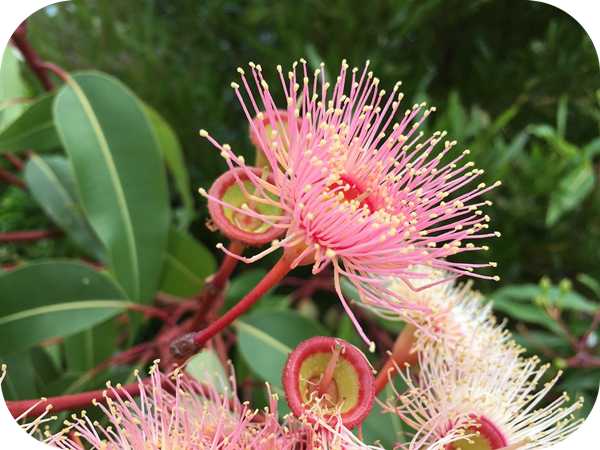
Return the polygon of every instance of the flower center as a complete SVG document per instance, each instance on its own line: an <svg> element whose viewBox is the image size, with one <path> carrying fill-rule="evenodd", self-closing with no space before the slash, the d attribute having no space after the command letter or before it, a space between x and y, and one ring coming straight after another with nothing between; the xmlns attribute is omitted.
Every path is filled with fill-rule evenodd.
<svg viewBox="0 0 600 450"><path fill-rule="evenodd" d="M247 232L254 233L258 233L264 230L268 229L268 225L264 222L259 219L255 217L251 217L245 214L235 211L231 212L231 221L239 228Z"/></svg>
<svg viewBox="0 0 600 450"><path fill-rule="evenodd" d="M323 395L319 397L319 390L321 390L321 385L322 379L318 376L313 376L309 381L307 388L307 397L312 398L322 397L321 404L325 407L329 409L334 409L339 402L339 392L337 386L336 380L331 380L328 386L327 386Z"/></svg>
<svg viewBox="0 0 600 450"><path fill-rule="evenodd" d="M312 406L317 403L331 414L339 409L340 413L346 412L356 405L358 398L356 387L359 383L358 375L350 362L340 356L341 347L337 346L333 353L317 353L310 356L304 362L300 371L301 380L300 385L303 390L303 400L307 405Z"/></svg>
<svg viewBox="0 0 600 450"><path fill-rule="evenodd" d="M247 205L248 209L263 214L275 214L280 213L280 209L274 206L255 202L247 199L243 191L237 184L233 184L225 192L221 199L226 203L238 206ZM243 213L224 207L224 216L233 224L246 232L255 233L262 233L268 230L270 226L258 218L249 216ZM243 183L247 192L256 194L256 189L250 180L244 180Z"/></svg>
<svg viewBox="0 0 600 450"><path fill-rule="evenodd" d="M473 421L473 425L466 429L466 434L473 434L473 436L453 442L449 450L497 450L505 448L508 444L506 439L499 429L490 421L483 416L479 417L472 416Z"/></svg>
<svg viewBox="0 0 600 450"><path fill-rule="evenodd" d="M374 198L371 194L371 188L365 188L348 176L342 175L340 179L344 188L342 192L345 201L352 205L356 203L357 209L363 209L367 214L372 213L378 209Z"/></svg>

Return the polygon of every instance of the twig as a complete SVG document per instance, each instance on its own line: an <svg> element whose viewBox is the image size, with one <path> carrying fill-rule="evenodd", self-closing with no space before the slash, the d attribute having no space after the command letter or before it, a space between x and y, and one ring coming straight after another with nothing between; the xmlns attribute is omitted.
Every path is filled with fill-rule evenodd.
<svg viewBox="0 0 600 450"><path fill-rule="evenodd" d="M538 341L524 324L519 322L516 326L517 331L518 331L539 351L547 357L551 359L557 358L561 356L558 353L550 349Z"/></svg>
<svg viewBox="0 0 600 450"><path fill-rule="evenodd" d="M23 171L25 168L25 164L19 157L14 154L10 152L8 152L4 154L5 158L18 170Z"/></svg>
<svg viewBox="0 0 600 450"><path fill-rule="evenodd" d="M27 186L26 183L14 175L4 169L0 168L0 178L8 183L16 186L24 190L27 190Z"/></svg>
<svg viewBox="0 0 600 450"><path fill-rule="evenodd" d="M63 236L64 234L62 230L55 229L57 230L33 230L23 231L4 233L0 233L0 243L23 242L28 242L35 241Z"/></svg>
<svg viewBox="0 0 600 450"><path fill-rule="evenodd" d="M26 22L25 21L19 25L19 26L12 35L11 42L22 54L30 68L32 69L42 84L46 91L52 91L54 88L54 84L47 73L43 66L43 63L28 41L27 38Z"/></svg>

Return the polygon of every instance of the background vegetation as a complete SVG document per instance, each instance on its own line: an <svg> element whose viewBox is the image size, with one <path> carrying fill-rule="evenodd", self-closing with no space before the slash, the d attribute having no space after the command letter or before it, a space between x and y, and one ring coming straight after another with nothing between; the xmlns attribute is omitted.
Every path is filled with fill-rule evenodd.
<svg viewBox="0 0 600 450"><path fill-rule="evenodd" d="M165 118L180 140L193 188L206 187L227 167L198 135L198 128L208 129L219 142L227 142L249 156L253 151L247 135L247 124L229 83L236 78L236 68L250 61L260 63L271 78L278 63L285 67L303 56L314 66L323 60L330 73L335 73L343 57L358 67L367 59L385 87L401 79L408 103L426 101L439 111L426 124L428 131L443 129L464 148L469 148L476 166L485 170L484 181L490 184L499 179L504 183L489 194L491 223L503 236L489 244L491 251L476 257L498 262L499 283L476 281L475 286L496 302L496 312L507 317L518 341L553 364L553 370L566 369L566 377L555 393L567 389L571 395L585 395L589 401L582 414L590 412L600 381L597 332L586 333L600 300L600 84L598 56L588 35L571 17L550 6L530 1L470 0L408 0L400 2L368 2L353 0L264 1L198 0L156 1L87 0L57 4L35 13L28 22L30 41L43 60L50 61L68 71L92 69L114 75ZM316 319L329 330L354 340L332 294L316 287L288 297L295 279L289 279L266 304L287 310L290 304L303 315ZM4 183L0 187L0 232L51 227L51 221L28 192ZM79 257L89 254L68 239L0 245L0 260L4 265L53 257ZM224 238L206 228L207 212L204 201L194 194L195 207L188 231L210 249ZM232 302L251 287L270 263L267 259L251 268L239 267L227 300ZM249 347L239 346L240 374L269 379L248 357ZM43 91L32 73L22 68L33 97ZM184 208L171 180L171 206L179 218ZM151 337L154 329L150 322L141 333ZM258 328L270 321L260 316L254 319ZM581 351L594 363L588 366L581 362ZM38 392L30 388L17 397ZM11 168L4 159L0 167Z"/></svg>

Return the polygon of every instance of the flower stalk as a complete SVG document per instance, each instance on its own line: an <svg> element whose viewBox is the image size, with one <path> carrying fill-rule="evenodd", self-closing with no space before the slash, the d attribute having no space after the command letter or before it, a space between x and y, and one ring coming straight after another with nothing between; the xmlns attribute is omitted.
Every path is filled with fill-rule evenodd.
<svg viewBox="0 0 600 450"><path fill-rule="evenodd" d="M207 328L195 334L194 340L197 345L203 345L217 333L227 326L244 313L261 298L264 294L278 283L291 269L291 265L286 259L282 257L260 282L256 286L251 292L247 295L236 305Z"/></svg>
<svg viewBox="0 0 600 450"><path fill-rule="evenodd" d="M171 345L171 353L175 358L180 360L188 358L192 356L199 351L201 347L205 344L219 332L248 310L254 304L269 290L273 287L292 269L289 261L282 257L260 282L237 304L222 316L205 329L196 333L189 333L174 340Z"/></svg>

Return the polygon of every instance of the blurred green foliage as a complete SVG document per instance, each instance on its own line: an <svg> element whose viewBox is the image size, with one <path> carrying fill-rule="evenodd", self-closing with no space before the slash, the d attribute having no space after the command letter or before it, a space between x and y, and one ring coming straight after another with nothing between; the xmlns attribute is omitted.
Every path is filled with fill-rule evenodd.
<svg viewBox="0 0 600 450"><path fill-rule="evenodd" d="M173 226L169 231L167 253L182 248L194 248L194 254L173 256L169 270L184 265L200 268L207 257L202 279L215 268L202 244L186 245L190 236L177 234L191 221L190 233L210 248L223 237L207 229L205 202L188 190L187 167L192 187L208 187L226 168L212 147L198 137L198 128L207 129L218 141L230 143L240 153L250 156L254 151L247 136L248 124L229 83L237 78L236 68L252 60L263 65L267 79L275 81L275 65L287 66L303 56L314 68L323 60L330 76L335 74L343 58L360 67L367 59L384 87L402 79L407 104L426 101L438 110L424 125L425 131L447 130L450 139L471 150L469 158L485 171L481 179L489 185L500 179L503 185L488 193L490 224L502 237L486 243L491 250L468 255L471 262L497 261L500 284L476 279L475 286L496 301L496 313L507 318L518 342L554 365L551 376L576 354L569 337L583 337L600 300L600 82L598 56L589 38L576 21L555 8L538 2L489 0L408 0L400 2L364 2L357 0L290 1L174 0L92 0L61 3L42 9L28 20L29 39L42 58L68 70L95 69L115 76L145 102L144 110L161 137L161 150L171 173L169 191ZM265 336L250 332L259 328L267 335L278 336L275 319L251 326L262 317L287 316L299 331L288 336L291 343L310 331L316 318L330 331L362 346L333 294L313 291L295 298L289 286L267 294L237 326L238 335L251 335L253 342ZM97 384L104 372L91 383L83 369L59 371L70 351L54 344L41 353L37 347L25 355L10 355L19 369L10 383L12 397L34 396L27 367L53 366L55 374L39 392L70 392ZM52 227L50 221L28 192L0 183L0 232ZM0 246L0 263L85 254L68 240ZM598 369L567 369L561 388L587 397L586 415L598 389ZM267 258L234 278L225 300L225 308L242 298L264 275L272 260ZM186 294L201 289L202 280L185 273L170 273L164 269L160 290L178 296L184 279ZM241 344L233 357L239 378L253 375L252 354L266 349ZM31 97L41 94L41 86L30 72L22 68ZM597 332L587 337L589 351L599 353ZM117 351L114 343L103 344L100 354ZM179 144L186 159L185 168L180 158ZM85 339L93 339L93 330L87 330ZM254 373L257 379L270 378L263 373ZM2 159L0 166L7 169L11 166ZM303 277L301 268L292 275ZM142 331L151 336L152 326ZM292 303L298 312L287 311Z"/></svg>

